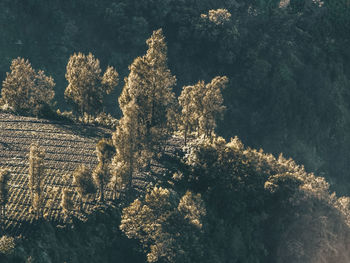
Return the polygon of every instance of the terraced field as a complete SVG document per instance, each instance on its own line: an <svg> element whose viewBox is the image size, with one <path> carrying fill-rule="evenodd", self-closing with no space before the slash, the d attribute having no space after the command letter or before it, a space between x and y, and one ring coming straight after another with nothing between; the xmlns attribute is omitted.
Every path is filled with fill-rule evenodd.
<svg viewBox="0 0 350 263"><path fill-rule="evenodd" d="M5 218L0 218L0 224L6 233L13 235L27 234L35 220L34 215L31 211L31 199L28 184L29 179L28 174L30 144L36 143L45 150L45 157L44 161L46 174L44 181L45 204L44 213L46 219L59 224L63 223L68 219L64 215L60 206L61 198L61 191L64 186L74 191L73 200L75 208L72 212L73 216L82 220L99 205L94 196L82 203L82 210L80 210L81 201L72 184L72 173L79 165L84 164L92 170L97 165L96 144L101 137L111 137L112 131L107 129L93 126L81 125L13 115L6 113L0 113L0 168L7 168L11 173L9 184L9 200L6 206L6 213ZM150 167L147 171L136 171L133 176L132 184L135 195L142 194L146 188L155 183L161 178L166 179L172 169L168 163L167 167L152 159ZM183 145L183 140L174 136L169 140L165 150L165 155L173 157L179 145ZM113 195L111 189L106 189L105 198L110 201Z"/></svg>
<svg viewBox="0 0 350 263"><path fill-rule="evenodd" d="M72 173L79 164L84 164L92 169L97 165L97 159L95 149L97 141L102 137L109 137L111 134L111 130L89 126L50 121L28 117L17 116L5 113L0 113L0 167L9 169L11 172L11 176L9 184L9 192L10 196L8 204L6 206L6 216L0 220L6 232L13 234L23 234L34 220L34 216L31 212L31 203L28 185L28 160L30 145L37 142L46 152L45 163L46 167L45 192L49 193L53 189L60 191L62 187L67 187L73 189L71 183L64 185L64 175L68 176L70 183L72 178ZM60 222L64 220L59 204L60 200L60 195L46 195L46 201L51 200L53 204L51 210L45 209L44 214L47 214L49 220ZM92 211L96 204L93 200L83 203L83 214L77 208L73 215L79 218L84 217L84 212L88 213ZM75 192L73 198L78 208L80 200Z"/></svg>

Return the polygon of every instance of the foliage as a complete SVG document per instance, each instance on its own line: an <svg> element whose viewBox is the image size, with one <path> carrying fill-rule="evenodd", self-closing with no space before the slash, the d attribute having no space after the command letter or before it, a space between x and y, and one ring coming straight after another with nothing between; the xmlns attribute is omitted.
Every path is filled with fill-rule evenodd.
<svg viewBox="0 0 350 263"><path fill-rule="evenodd" d="M123 113L124 122L130 119L137 119L136 126L132 127L135 131L137 143L142 147L139 151L151 151L163 141L167 134L169 127L169 118L175 101L174 94L172 90L176 80L167 67L167 48L162 30L153 31L152 37L147 40L148 49L146 55L136 58L130 67L130 72L119 100L120 107Z"/></svg>
<svg viewBox="0 0 350 263"><path fill-rule="evenodd" d="M89 196L90 195L95 193L96 192L96 188L93 182L91 171L84 165L81 165L74 171L73 176L73 183L76 187L76 190L81 200L86 200Z"/></svg>
<svg viewBox="0 0 350 263"><path fill-rule="evenodd" d="M0 253L3 254L7 255L12 254L15 248L15 242L14 238L9 236L3 235L0 239Z"/></svg>
<svg viewBox="0 0 350 263"><path fill-rule="evenodd" d="M201 237L202 219L206 213L204 205L200 195L195 195L188 191L179 201L177 196L172 193L167 189L155 187L147 193L144 200L136 199L130 206L123 209L123 213L120 228L130 238L138 238L147 251L147 258L148 262L155 262L162 259L166 262L192 262L203 253L200 241Z"/></svg>
<svg viewBox="0 0 350 263"><path fill-rule="evenodd" d="M197 136L203 135L210 138L215 134L214 130L216 127L216 120L223 117L223 113L226 107L222 105L223 103L222 91L226 86L228 81L227 77L215 77L207 86L203 81L199 81L195 86L185 86L183 89L181 94L178 99L179 103L182 108L181 113L181 130L185 137L185 145L187 141L187 134L193 132L197 132Z"/></svg>
<svg viewBox="0 0 350 263"><path fill-rule="evenodd" d="M28 60L19 57L13 60L10 68L11 72L6 74L6 78L3 82L3 87L1 91L2 100L17 112L31 114L36 116L45 114L44 111L47 111L51 105L55 94L54 90L55 84L52 77L47 77L41 69L37 73L32 67Z"/></svg>
<svg viewBox="0 0 350 263"><path fill-rule="evenodd" d="M30 148L29 159L29 168L28 172L29 178L29 186L31 193L32 207L35 213L37 219L42 218L43 214L44 191L43 193L44 184L43 186L45 175L45 168L44 164L45 152L36 144L32 144Z"/></svg>
<svg viewBox="0 0 350 263"><path fill-rule="evenodd" d="M329 179L332 188L347 194L349 186L345 171L349 170L349 163L346 158L349 154L348 145L350 140L346 131L350 128L348 96L349 71L348 67L349 49L348 10L347 1L293 0L289 1L253 0L152 1L104 0L100 2L77 0L65 4L56 0L47 5L43 1L17 2L5 0L0 3L0 8L7 11L0 16L1 23L7 26L0 32L2 39L10 39L0 43L0 76L4 79L13 58L20 56L28 58L35 66L39 65L53 76L58 85L54 88L60 109L66 110L63 95L66 84L64 69L71 54L82 50L86 55L90 51L101 59L101 66L110 65L119 69L121 79L128 75L127 68L135 58L146 51L145 41L154 29L163 28L168 42L169 67L178 80L174 90L179 95L182 87L198 80L210 81L211 76L226 76L231 80L224 94L227 109L223 121L218 123L217 131L227 139L233 134L237 134L246 144L256 148L262 147L275 154L282 152L305 165L306 169L324 175ZM119 118L120 110L115 105L115 99L122 91L117 89L105 99L106 110ZM232 14L227 22L217 25L209 20L209 13L219 13Z"/></svg>
<svg viewBox="0 0 350 263"><path fill-rule="evenodd" d="M43 1L15 2L5 0L0 4L4 11L0 18L2 23L8 25L1 33L4 39L16 39L21 35L21 41L11 45L0 43L2 47L0 69L8 68L9 58L25 53L37 64L45 65L55 76L63 75L60 68L75 50L91 50L100 57L102 62L122 68L131 63L133 58L145 52L144 38L154 29L162 27L169 42L169 66L179 79L175 92L179 95L181 85L203 79L203 88L211 76L227 76L230 80L223 94L227 108L223 122L209 122L211 140L200 138L188 143L185 156L172 185L164 173L158 178L167 188L169 195L164 202L175 217L160 215L153 209L142 211L151 205L141 195L129 210L136 215L132 225L124 228L125 232L152 222L137 215L145 215L158 219L155 232L140 231L131 234L142 241L150 255L148 260L220 262L346 262L348 228L349 202L347 197L339 198L329 194L328 183L322 178L306 172L311 170L330 179L332 189L336 188L348 193L349 183L346 173L349 169L349 98L348 1L282 1L269 0L203 1L136 1L117 0L87 1L77 0L63 6L58 0L44 6ZM123 115L113 137L117 153L112 162L113 170L111 185L116 189L131 188L133 175L140 159L149 160L154 153L161 155L157 142L163 142L168 131L171 112L167 112L167 125L164 124L164 110L153 115L152 107L141 108L153 97L143 90L156 74L146 74L145 82L139 81L152 65L146 58L151 53L134 60L120 100ZM173 233L193 233L189 231L173 231L167 222L184 222L180 226L193 226L198 215L197 210L183 216L178 208L187 213L187 208L176 204L188 189L192 194L192 200L199 192L206 209L205 219L201 222L200 240L201 253L182 253L182 247L195 246L195 242L187 246L178 236L172 240ZM228 143L212 134L213 124L218 126L216 131L227 137L237 133L247 145L265 149L276 154L282 151L304 165L305 169L288 158L272 156L245 146L237 138ZM192 112L188 107L181 115L189 123ZM156 119L161 121L160 130L149 128ZM193 202L186 199L182 201L192 207ZM180 123L186 135L189 128ZM208 127L202 119L203 131ZM62 80L57 90L64 86ZM191 126L200 121L194 119ZM187 255L184 259L176 256Z"/></svg>
<svg viewBox="0 0 350 263"><path fill-rule="evenodd" d="M74 209L74 204L72 200L73 194L73 192L68 189L62 189L62 197L60 205L62 207L63 213L69 216L72 210L73 211Z"/></svg>
<svg viewBox="0 0 350 263"><path fill-rule="evenodd" d="M95 121L98 125L110 128L114 130L116 129L118 122L119 121L110 114L109 113L107 114L103 112L101 112L96 116Z"/></svg>
<svg viewBox="0 0 350 263"><path fill-rule="evenodd" d="M224 262L228 257L233 261L253 262L258 259L264 262L269 262L273 259L277 259L283 262L288 258L284 255L279 254L282 250L286 253L292 253L290 249L282 244L293 242L300 242L301 246L307 247L303 255L299 255L299 262L309 262L313 258L321 256L326 263L331 257L316 244L324 243L338 251L342 261L347 254L342 249L337 239L331 239L328 235L337 235L341 238L346 238L342 231L348 234L349 228L347 224L348 210L344 197L339 199L329 193L329 184L322 178L306 172L303 167L298 165L291 159L286 159L281 155L277 158L269 154L249 148L245 148L241 141L236 137L228 143L222 138L218 137L212 141L204 139L197 139L190 142L185 148L187 153L184 157L184 162L190 166L182 178L182 185L186 185L193 191L201 193L207 208L207 221L212 223L205 228L207 235L207 248L209 261ZM310 224L318 224L319 228L312 228L307 236L297 234ZM322 216L332 218L326 223L322 221ZM334 224L339 224L341 230L332 228ZM312 206L318 206L316 210L312 210Z"/></svg>
<svg viewBox="0 0 350 263"><path fill-rule="evenodd" d="M116 156L113 162L115 167L129 167L123 170L130 174L127 176L120 176L120 172L114 172L119 175L118 178L123 178L123 180L119 180L125 187L130 188L133 170L140 164L147 164L154 151L158 151L167 137L170 129L170 116L173 116L175 100L172 89L176 80L167 67L167 48L162 30L158 30L153 32L152 36L147 40L148 49L146 55L136 58L130 67L130 74L125 80L125 85L119 98L119 102L123 115L113 136L113 141L116 148Z"/></svg>
<svg viewBox="0 0 350 263"><path fill-rule="evenodd" d="M201 15L202 20L203 19L207 19L211 22L217 25L222 25L230 21L231 15L228 11L227 9L218 9L216 10L209 10L208 15L204 14Z"/></svg>
<svg viewBox="0 0 350 263"><path fill-rule="evenodd" d="M132 175L135 168L137 164L138 154L138 140L135 127L137 127L138 123L136 118L131 118L128 116L124 116L119 122L116 131L113 135L113 143L116 149L116 154L112 161L113 167L113 179L115 187L121 188L125 188L130 189L132 181ZM134 105L130 105L130 111L136 112Z"/></svg>
<svg viewBox="0 0 350 263"><path fill-rule="evenodd" d="M81 53L79 53L71 56L68 62L67 67L66 78L69 83L65 91L65 98L71 101L79 109L81 114L86 113L96 113L103 108L103 99L105 94L110 94L118 83L118 74L113 67L109 66L102 77L101 74L100 62L90 52L87 56Z"/></svg>
<svg viewBox="0 0 350 263"><path fill-rule="evenodd" d="M93 173L93 178L95 182L99 189L99 198L101 202L104 202L104 193L106 185L109 183L110 179L110 168L109 163L110 165L111 160L115 153L115 149L113 145L111 140L103 139L101 139L97 144L96 149L98 160L98 164Z"/></svg>
<svg viewBox="0 0 350 263"><path fill-rule="evenodd" d="M0 173L0 203L2 212L1 215L3 219L5 216L5 207L9 197L9 189L8 182L10 179L10 172L7 170L1 170Z"/></svg>
<svg viewBox="0 0 350 263"><path fill-rule="evenodd" d="M124 190L130 188L131 184L132 173L130 171L131 168L130 165L122 161L119 161L117 156L113 159L112 166L112 176L109 185L113 191L113 198L114 200L120 197L120 193Z"/></svg>
<svg viewBox="0 0 350 263"><path fill-rule="evenodd" d="M186 166L177 166L178 174L169 188L156 187L149 190L145 197L140 197L123 210L120 228L128 237L138 239L147 252L148 262L257 262L272 262L289 262L288 257L296 262L310 262L316 258L325 263L333 257L331 251L336 251L338 261L343 262L348 255L340 240L346 240L350 230L348 224L349 210L347 198L337 198L329 193L329 185L324 178L308 173L291 159L286 159L281 155L277 158L260 150L246 148L236 136L228 142L218 136L211 139L201 137L190 141L184 148L183 162ZM298 246L306 249L297 251ZM307 229L307 234L300 234ZM159 178L160 184L165 182Z"/></svg>

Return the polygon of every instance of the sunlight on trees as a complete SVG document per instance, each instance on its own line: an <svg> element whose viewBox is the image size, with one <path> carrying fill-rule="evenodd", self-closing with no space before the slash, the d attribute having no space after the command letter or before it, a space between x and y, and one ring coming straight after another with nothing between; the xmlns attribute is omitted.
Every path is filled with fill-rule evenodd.
<svg viewBox="0 0 350 263"><path fill-rule="evenodd" d="M168 189L155 187L146 194L144 200L137 199L128 207L124 208L120 228L129 238L138 238L148 253L147 258L148 262L155 262L159 260L165 260L165 262L191 262L197 255L202 253L200 242L202 223L202 218L207 213L200 195L194 195L189 191L179 200L178 196L174 192L170 192Z"/></svg>
<svg viewBox="0 0 350 263"><path fill-rule="evenodd" d="M98 162L99 162L96 168L93 173L93 178L95 182L99 189L99 200L100 202L104 202L104 193L106 185L108 184L111 178L110 166L111 160L115 153L115 149L112 143L112 141L105 139L101 139L98 143L96 147Z"/></svg>
<svg viewBox="0 0 350 263"><path fill-rule="evenodd" d="M167 48L162 30L153 31L152 37L147 40L148 49L146 55L136 58L130 67L130 74L125 80L125 86L119 99L119 103L124 116L129 116L129 118L136 118L138 121L137 126L133 127L136 131L137 138L143 149L141 150L151 150L162 142L167 135L169 127L169 118L175 102L175 98L172 89L177 79L173 76L167 66Z"/></svg>
<svg viewBox="0 0 350 263"><path fill-rule="evenodd" d="M38 144L32 144L30 148L29 159L29 186L31 194L32 206L34 212L37 220L38 219L43 217L43 206L44 198L43 193L45 173L45 169L44 162L45 154L44 150L40 148Z"/></svg>
<svg viewBox="0 0 350 263"><path fill-rule="evenodd" d="M40 70L37 72L33 69L29 61L22 58L17 58L12 61L10 68L11 72L6 74L6 78L3 82L2 86L1 94L3 102L13 109L14 111L32 114L36 116L45 114L44 110L48 110L48 107L52 106L52 101L55 95L54 89L55 85L53 78L45 75L44 71Z"/></svg>
<svg viewBox="0 0 350 263"><path fill-rule="evenodd" d="M202 14L201 17L203 19L207 19L211 22L217 25L222 25L230 21L231 17L231 13L226 9L218 9L214 10L209 10L208 14Z"/></svg>
<svg viewBox="0 0 350 263"><path fill-rule="evenodd" d="M0 197L1 213L1 217L4 221L4 219L6 215L6 205L8 201L9 195L9 187L8 182L10 178L11 172L10 174L9 170L1 170L0 173Z"/></svg>
<svg viewBox="0 0 350 263"><path fill-rule="evenodd" d="M89 114L95 114L101 111L103 107L104 95L111 93L118 83L118 74L114 68L109 66L102 77L101 74L100 62L90 53L86 55L80 53L71 55L66 68L66 74L65 76L68 82L68 85L65 91L65 98L70 102L75 105L77 110L82 114L86 113Z"/></svg>
<svg viewBox="0 0 350 263"><path fill-rule="evenodd" d="M74 171L73 176L73 184L74 186L75 184L76 190L81 200L80 203L80 209L82 212L83 202L84 202L88 199L90 195L96 193L96 188L93 182L93 180L91 172L85 165L81 165Z"/></svg>
<svg viewBox="0 0 350 263"><path fill-rule="evenodd" d="M184 86L182 92L178 99L181 107L181 115L180 117L181 121L180 130L184 134L185 140L185 145L187 142L187 136L192 132L197 132L197 136L203 135L206 137L211 138L215 134L214 131L216 127L216 120L221 119L226 108L223 104L222 90L226 87L228 81L227 77L215 77L211 82L205 85L204 81L200 81L193 86Z"/></svg>
<svg viewBox="0 0 350 263"><path fill-rule="evenodd" d="M168 135L170 128L169 124L176 100L172 88L175 84L176 78L172 76L167 66L167 48L163 34L161 29L153 32L152 36L147 41L148 49L146 55L136 58L130 67L130 74L125 80L125 85L119 99L119 103L123 114L116 131L113 136L113 139L117 154L114 160L114 167L121 166L120 163L128 166L129 177L126 183L127 187L130 187L132 172L137 164L147 164L154 153L158 152Z"/></svg>
<svg viewBox="0 0 350 263"><path fill-rule="evenodd" d="M62 191L62 195L61 199L60 206L61 207L64 214L69 218L71 214L74 209L73 194L74 194L73 191L70 190L66 188L63 188Z"/></svg>
<svg viewBox="0 0 350 263"><path fill-rule="evenodd" d="M15 239L11 236L10 236L5 235L0 238L0 253L6 255L8 255L12 254L15 249L15 245L16 245Z"/></svg>

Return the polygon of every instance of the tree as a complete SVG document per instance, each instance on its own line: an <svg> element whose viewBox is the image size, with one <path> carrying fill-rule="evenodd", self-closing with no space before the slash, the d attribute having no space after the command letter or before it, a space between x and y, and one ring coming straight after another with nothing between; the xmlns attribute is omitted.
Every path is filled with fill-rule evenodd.
<svg viewBox="0 0 350 263"><path fill-rule="evenodd" d="M99 189L99 194L100 194L99 198L100 202L104 202L104 193L105 187L108 183L110 179L110 168L109 166L111 162L111 160L115 153L115 148L113 145L112 141L105 139L101 139L98 143L96 147L98 162L99 162L93 174L93 177L95 182Z"/></svg>
<svg viewBox="0 0 350 263"><path fill-rule="evenodd" d="M50 220L56 215L54 215L56 211L57 203L61 198L61 188L57 186L48 185L45 190L45 201L46 199L45 206L45 212L43 216L45 220Z"/></svg>
<svg viewBox="0 0 350 263"><path fill-rule="evenodd" d="M119 103L123 116L113 136L113 142L116 148L116 156L113 161L113 167L124 167L123 171L128 173L127 175L123 173L122 179L124 185L130 189L133 170L140 164L148 163L152 155L159 150L164 143L170 129L171 116L174 116L175 97L172 88L175 85L176 79L167 67L167 48L163 34L161 29L153 32L152 36L147 41L148 49L146 55L136 58L129 68L130 72L129 76L125 79L125 85L119 99ZM115 172L119 177L121 173Z"/></svg>
<svg viewBox="0 0 350 263"><path fill-rule="evenodd" d="M7 170L1 170L0 173L0 202L2 213L1 211L2 218L5 218L6 210L5 211L6 204L8 200L8 182L10 178L10 172Z"/></svg>
<svg viewBox="0 0 350 263"><path fill-rule="evenodd" d="M11 71L10 73L6 73L6 78L3 82L3 86L1 92L2 100L16 111L23 113L25 112L36 115L44 114L43 110L48 107L52 106L52 101L55 95L54 89L55 85L53 78L45 75L44 71L40 70L37 72L33 69L29 61L19 57L13 60L10 67Z"/></svg>
<svg viewBox="0 0 350 263"><path fill-rule="evenodd" d="M114 185L114 189L119 188L119 190L126 188L127 190L131 190L132 182L132 175L134 170L137 165L137 161L139 158L139 146L140 142L138 142L137 130L135 128L139 123L137 116L137 106L132 103L130 103L125 107L129 107L128 112L133 112L130 116L126 115L120 120L115 133L112 135L113 143L116 149L116 154L112 162L113 172L113 176L112 181Z"/></svg>
<svg viewBox="0 0 350 263"><path fill-rule="evenodd" d="M0 254L6 255L10 255L14 252L16 244L15 239L15 238L11 236L3 235L0 239Z"/></svg>
<svg viewBox="0 0 350 263"><path fill-rule="evenodd" d="M100 62L90 52L87 56L81 53L79 53L71 56L67 64L65 77L69 83L65 91L65 98L74 105L76 105L81 114L86 113L90 114L100 111L103 105L103 99L105 94L110 94L118 83L118 74L113 67L108 67L103 76L101 74Z"/></svg>
<svg viewBox="0 0 350 263"><path fill-rule="evenodd" d="M147 262L155 262L159 260L164 260L164 262L194 262L194 260L200 262L200 256L203 255L203 247L200 239L201 235L203 218L206 214L206 210L200 195L196 195L188 192L179 200L177 194L167 189L155 187L146 194L144 200L137 199L127 207L123 209L122 218L120 228L129 238L134 238L138 239L147 251Z"/></svg>
<svg viewBox="0 0 350 263"><path fill-rule="evenodd" d="M222 90L226 87L228 81L227 77L223 76L224 77L216 77L208 84L206 86L205 95L204 93L203 102L204 107L203 110L202 115L199 120L199 130L207 137L211 138L214 131L216 127L216 120L223 117L223 114L226 108L223 104Z"/></svg>
<svg viewBox="0 0 350 263"><path fill-rule="evenodd" d="M73 183L76 187L77 192L81 200L80 206L80 210L82 210L82 204L89 196L90 195L95 193L96 191L95 185L94 185L92 177L91 172L85 165L81 165L74 171L73 176Z"/></svg>
<svg viewBox="0 0 350 263"><path fill-rule="evenodd" d="M112 177L109 184L113 190L113 200L114 200L120 197L120 192L124 189L130 189L131 187L131 181L132 173L130 173L130 165L121 160L120 160L116 157L113 161L112 165L114 166L113 171Z"/></svg>
<svg viewBox="0 0 350 263"><path fill-rule="evenodd" d="M218 9L214 10L209 10L208 15L206 14L202 14L201 17L203 19L207 19L211 22L217 25L222 25L229 22L231 18L232 15L231 14L227 9Z"/></svg>
<svg viewBox="0 0 350 263"><path fill-rule="evenodd" d="M70 190L66 188L63 188L62 191L62 196L60 205L63 211L63 213L69 217L71 213L74 209L74 204L72 199L73 195L73 192Z"/></svg>
<svg viewBox="0 0 350 263"><path fill-rule="evenodd" d="M197 135L203 135L209 138L213 136L216 126L216 120L223 117L223 113L226 107L223 104L222 90L226 87L228 80L224 75L223 77L215 77L210 83L206 84L202 80L193 86L185 86L183 89L181 94L178 99L181 107L181 118L182 124L179 129L184 133L185 141L185 145L187 142L187 134L197 130Z"/></svg>
<svg viewBox="0 0 350 263"><path fill-rule="evenodd" d="M43 187L45 172L44 162L45 152L36 144L32 144L30 148L29 159L29 186L31 193L32 207L35 213L36 218L42 217L43 213Z"/></svg>
<svg viewBox="0 0 350 263"><path fill-rule="evenodd" d="M162 31L162 29L153 32L152 36L147 40L148 50L145 56L136 58L129 68L130 72L129 76L125 80L125 85L119 100L120 107L126 120L131 120L138 119L138 124L134 126L137 143L141 146L140 151L151 151L159 146L166 137L169 130L170 115L174 109L175 99L172 87L175 85L176 79L167 67L167 48Z"/></svg>
<svg viewBox="0 0 350 263"><path fill-rule="evenodd" d="M189 133L197 128L198 129L197 119L195 115L198 107L198 103L195 102L195 98L197 97L198 91L202 89L204 82L202 81L193 86L184 86L181 94L178 98L179 102L179 105L182 107L181 112L181 119L180 130L183 132L185 141L185 146L187 143L187 139L188 133Z"/></svg>

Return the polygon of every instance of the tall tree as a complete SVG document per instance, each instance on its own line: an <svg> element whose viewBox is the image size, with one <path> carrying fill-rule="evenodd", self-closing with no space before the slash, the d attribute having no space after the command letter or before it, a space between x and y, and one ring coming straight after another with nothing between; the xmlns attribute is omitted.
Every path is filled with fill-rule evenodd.
<svg viewBox="0 0 350 263"><path fill-rule="evenodd" d="M97 154L98 160L99 163L94 171L93 176L95 182L99 189L99 198L100 202L104 202L104 195L105 187L108 183L110 179L110 166L111 160L115 153L115 148L113 145L112 141L105 139L101 139L98 143L96 147Z"/></svg>
<svg viewBox="0 0 350 263"><path fill-rule="evenodd" d="M44 150L40 148L37 144L32 144L30 148L29 159L29 186L31 193L32 207L34 211L36 218L42 217L43 213L43 186L45 173L44 160L45 154Z"/></svg>
<svg viewBox="0 0 350 263"><path fill-rule="evenodd" d="M117 160L113 160L113 171L111 179L109 183L113 191L113 200L115 200L120 197L121 191L125 189L130 189L131 187L131 183L132 173L130 173L130 164L126 163L121 160L115 159Z"/></svg>
<svg viewBox="0 0 350 263"><path fill-rule="evenodd" d="M0 173L0 202L2 213L1 212L2 218L5 218L6 210L5 211L7 200L8 202L8 182L10 178L10 172L7 170L1 170Z"/></svg>
<svg viewBox="0 0 350 263"><path fill-rule="evenodd" d="M192 86L185 86L183 89L181 94L178 99L181 107L181 123L180 129L183 133L185 138L185 144L187 141L187 135L192 132L197 131L197 135L203 135L209 138L213 136L216 126L216 119L222 118L226 107L223 104L222 90L226 87L228 80L225 76L221 77L217 76L210 83L206 84L202 81L200 81L196 84Z"/></svg>
<svg viewBox="0 0 350 263"><path fill-rule="evenodd" d="M100 62L90 52L87 56L81 53L71 55L66 68L66 74L65 76L68 82L68 85L65 91L65 97L68 101L77 106L77 108L82 114L86 113L90 114L95 113L101 110L103 106L103 99L105 94L110 94L118 83L118 74L113 67L108 67L103 76L101 74Z"/></svg>
<svg viewBox="0 0 350 263"><path fill-rule="evenodd" d="M16 111L29 113L38 116L36 115L44 114L43 110L48 106L52 106L52 101L55 95L54 89L55 85L53 78L45 75L44 71L40 70L37 72L33 69L29 61L19 57L12 61L10 68L11 72L6 74L6 78L3 82L1 92L2 100Z"/></svg>
<svg viewBox="0 0 350 263"><path fill-rule="evenodd" d="M66 188L63 188L62 190L62 194L61 201L60 205L63 211L63 213L69 217L70 217L71 211L73 211L74 207L74 204L72 199L73 195L73 192L70 190Z"/></svg>
<svg viewBox="0 0 350 263"><path fill-rule="evenodd" d="M120 190L125 188L130 190L132 185L132 176L133 172L137 165L137 161L139 158L139 145L136 127L139 123L136 110L137 106L133 103L129 103L126 107L129 107L128 112L133 112L130 116L126 115L120 120L115 133L113 135L113 143L116 148L116 154L112 161L113 173L112 183L114 184L114 189L118 188Z"/></svg>
<svg viewBox="0 0 350 263"><path fill-rule="evenodd" d="M147 40L148 50L144 56L136 58L129 68L130 72L129 76L125 79L125 85L119 100L120 107L122 111L123 116L118 125L117 130L113 137L116 148L117 155L114 159L115 168L120 163L127 164L129 173L127 185L131 185L131 178L134 167L141 162L147 163L150 157L154 152L158 151L166 138L167 134L170 129L170 119L173 114L175 102L175 97L172 88L175 85L176 79L171 73L167 66L167 48L162 30L160 29L153 32L152 36Z"/></svg>
<svg viewBox="0 0 350 263"><path fill-rule="evenodd" d="M201 242L202 228L203 219L206 214L206 209L200 194L195 195L189 191L180 199L175 192L159 187L155 187L147 193L144 199L137 199L127 207L123 209L122 218L120 228L128 237L138 239L147 251L147 262L155 262L159 260L163 262L202 262L198 257L203 254L203 242Z"/></svg>
<svg viewBox="0 0 350 263"><path fill-rule="evenodd" d="M170 71L167 66L167 48L163 34L161 29L153 32L151 38L147 40L148 50L145 56L136 58L130 67L130 74L125 80L125 86L119 99L119 103L124 116L129 116L129 118L137 118L139 122L135 129L140 143L144 149L150 149L164 139L168 130L169 118L175 102L175 97L172 88L175 84L176 80L175 76L172 76Z"/></svg>

